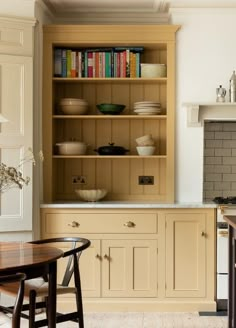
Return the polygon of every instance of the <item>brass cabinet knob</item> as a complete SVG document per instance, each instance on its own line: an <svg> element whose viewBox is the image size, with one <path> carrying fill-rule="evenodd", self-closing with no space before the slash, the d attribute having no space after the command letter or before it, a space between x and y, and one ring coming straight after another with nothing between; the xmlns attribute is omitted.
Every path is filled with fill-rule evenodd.
<svg viewBox="0 0 236 328"><path fill-rule="evenodd" d="M129 222L124 223L124 226L129 227L135 227L135 223L131 221L127 221Z"/></svg>
<svg viewBox="0 0 236 328"><path fill-rule="evenodd" d="M201 236L205 236L205 232L203 231L201 231Z"/></svg>
<svg viewBox="0 0 236 328"><path fill-rule="evenodd" d="M68 226L70 226L74 228L77 227L79 227L80 224L77 222L76 221L72 221L72 223L69 223Z"/></svg>
<svg viewBox="0 0 236 328"><path fill-rule="evenodd" d="M109 257L106 253L104 256L104 260L105 259L109 260Z"/></svg>
<svg viewBox="0 0 236 328"><path fill-rule="evenodd" d="M222 215L223 214L224 214L226 209L229 207L225 205L220 205L219 207Z"/></svg>
<svg viewBox="0 0 236 328"><path fill-rule="evenodd" d="M98 254L97 253L95 257L98 259L101 260L101 256Z"/></svg>

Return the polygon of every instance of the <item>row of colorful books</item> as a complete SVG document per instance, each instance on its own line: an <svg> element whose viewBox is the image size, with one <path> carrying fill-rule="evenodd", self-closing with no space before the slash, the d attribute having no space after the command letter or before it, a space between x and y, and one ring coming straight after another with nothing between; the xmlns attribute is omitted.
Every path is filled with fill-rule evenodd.
<svg viewBox="0 0 236 328"><path fill-rule="evenodd" d="M117 77L115 78L129 77L133 78L142 76L140 67L141 59L141 55L144 49L143 47L117 47L113 48L100 48L80 49L78 50L74 49L54 48L54 77L79 77L77 78L85 77L91 78L95 77L100 78L104 78Z"/></svg>

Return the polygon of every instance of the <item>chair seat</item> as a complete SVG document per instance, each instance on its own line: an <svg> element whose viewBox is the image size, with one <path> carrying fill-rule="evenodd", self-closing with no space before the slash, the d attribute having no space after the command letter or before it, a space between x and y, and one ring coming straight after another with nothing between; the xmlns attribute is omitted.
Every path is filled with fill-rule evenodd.
<svg viewBox="0 0 236 328"><path fill-rule="evenodd" d="M56 295L69 294L74 294L76 307L76 311L64 313L56 316L56 322L60 323L68 321L73 321L77 322L79 328L84 328L83 307L81 286L79 266L79 260L83 251L89 247L91 243L88 239L77 237L60 237L55 238L33 241L31 243L40 245L43 244L48 244L65 249L63 252L63 256L64 260L63 265L66 264L65 271L61 283L56 286ZM22 303L24 295L28 302L19 308L18 313L18 317L22 317L28 319L30 328L42 327L44 326L48 327L48 283L45 282L46 275L38 278L27 280L24 281L25 293L21 293L22 300L21 305ZM7 285L3 280L0 286L0 291L11 295L15 295L19 287L15 282L17 280L11 280ZM45 313L46 317L45 319L35 320L36 311L41 309L46 309ZM7 312L12 313L13 307L2 307ZM73 283L74 287L69 287L72 276L73 278Z"/></svg>
<svg viewBox="0 0 236 328"><path fill-rule="evenodd" d="M29 297L30 293L31 290L35 290L37 294L37 297L43 297L48 295L48 283L43 280L45 279L41 278L34 278L36 279L26 280L25 283L25 290L24 297ZM19 287L19 284L15 283L9 283L6 285L0 285L0 291L4 292L11 295L15 295ZM63 294L69 294L77 292L75 287L63 286L58 284L57 287L57 293L58 295Z"/></svg>

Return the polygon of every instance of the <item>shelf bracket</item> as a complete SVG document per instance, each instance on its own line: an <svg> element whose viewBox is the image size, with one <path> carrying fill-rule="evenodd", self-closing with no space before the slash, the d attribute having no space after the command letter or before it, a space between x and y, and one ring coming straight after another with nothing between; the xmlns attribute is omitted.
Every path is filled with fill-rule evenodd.
<svg viewBox="0 0 236 328"><path fill-rule="evenodd" d="M190 127L198 127L202 125L199 119L199 110L200 106L197 104L188 104L184 105L187 107L187 126Z"/></svg>

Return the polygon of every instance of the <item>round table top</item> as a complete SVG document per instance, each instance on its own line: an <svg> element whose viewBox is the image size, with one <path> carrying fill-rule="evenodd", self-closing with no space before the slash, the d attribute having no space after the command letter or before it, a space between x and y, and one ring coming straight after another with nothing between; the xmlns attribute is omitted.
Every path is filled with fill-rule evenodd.
<svg viewBox="0 0 236 328"><path fill-rule="evenodd" d="M39 245L22 242L0 242L0 273L7 270L17 270L23 268L30 268L35 267L39 265L50 263L63 256L63 250L54 247L43 245Z"/></svg>

